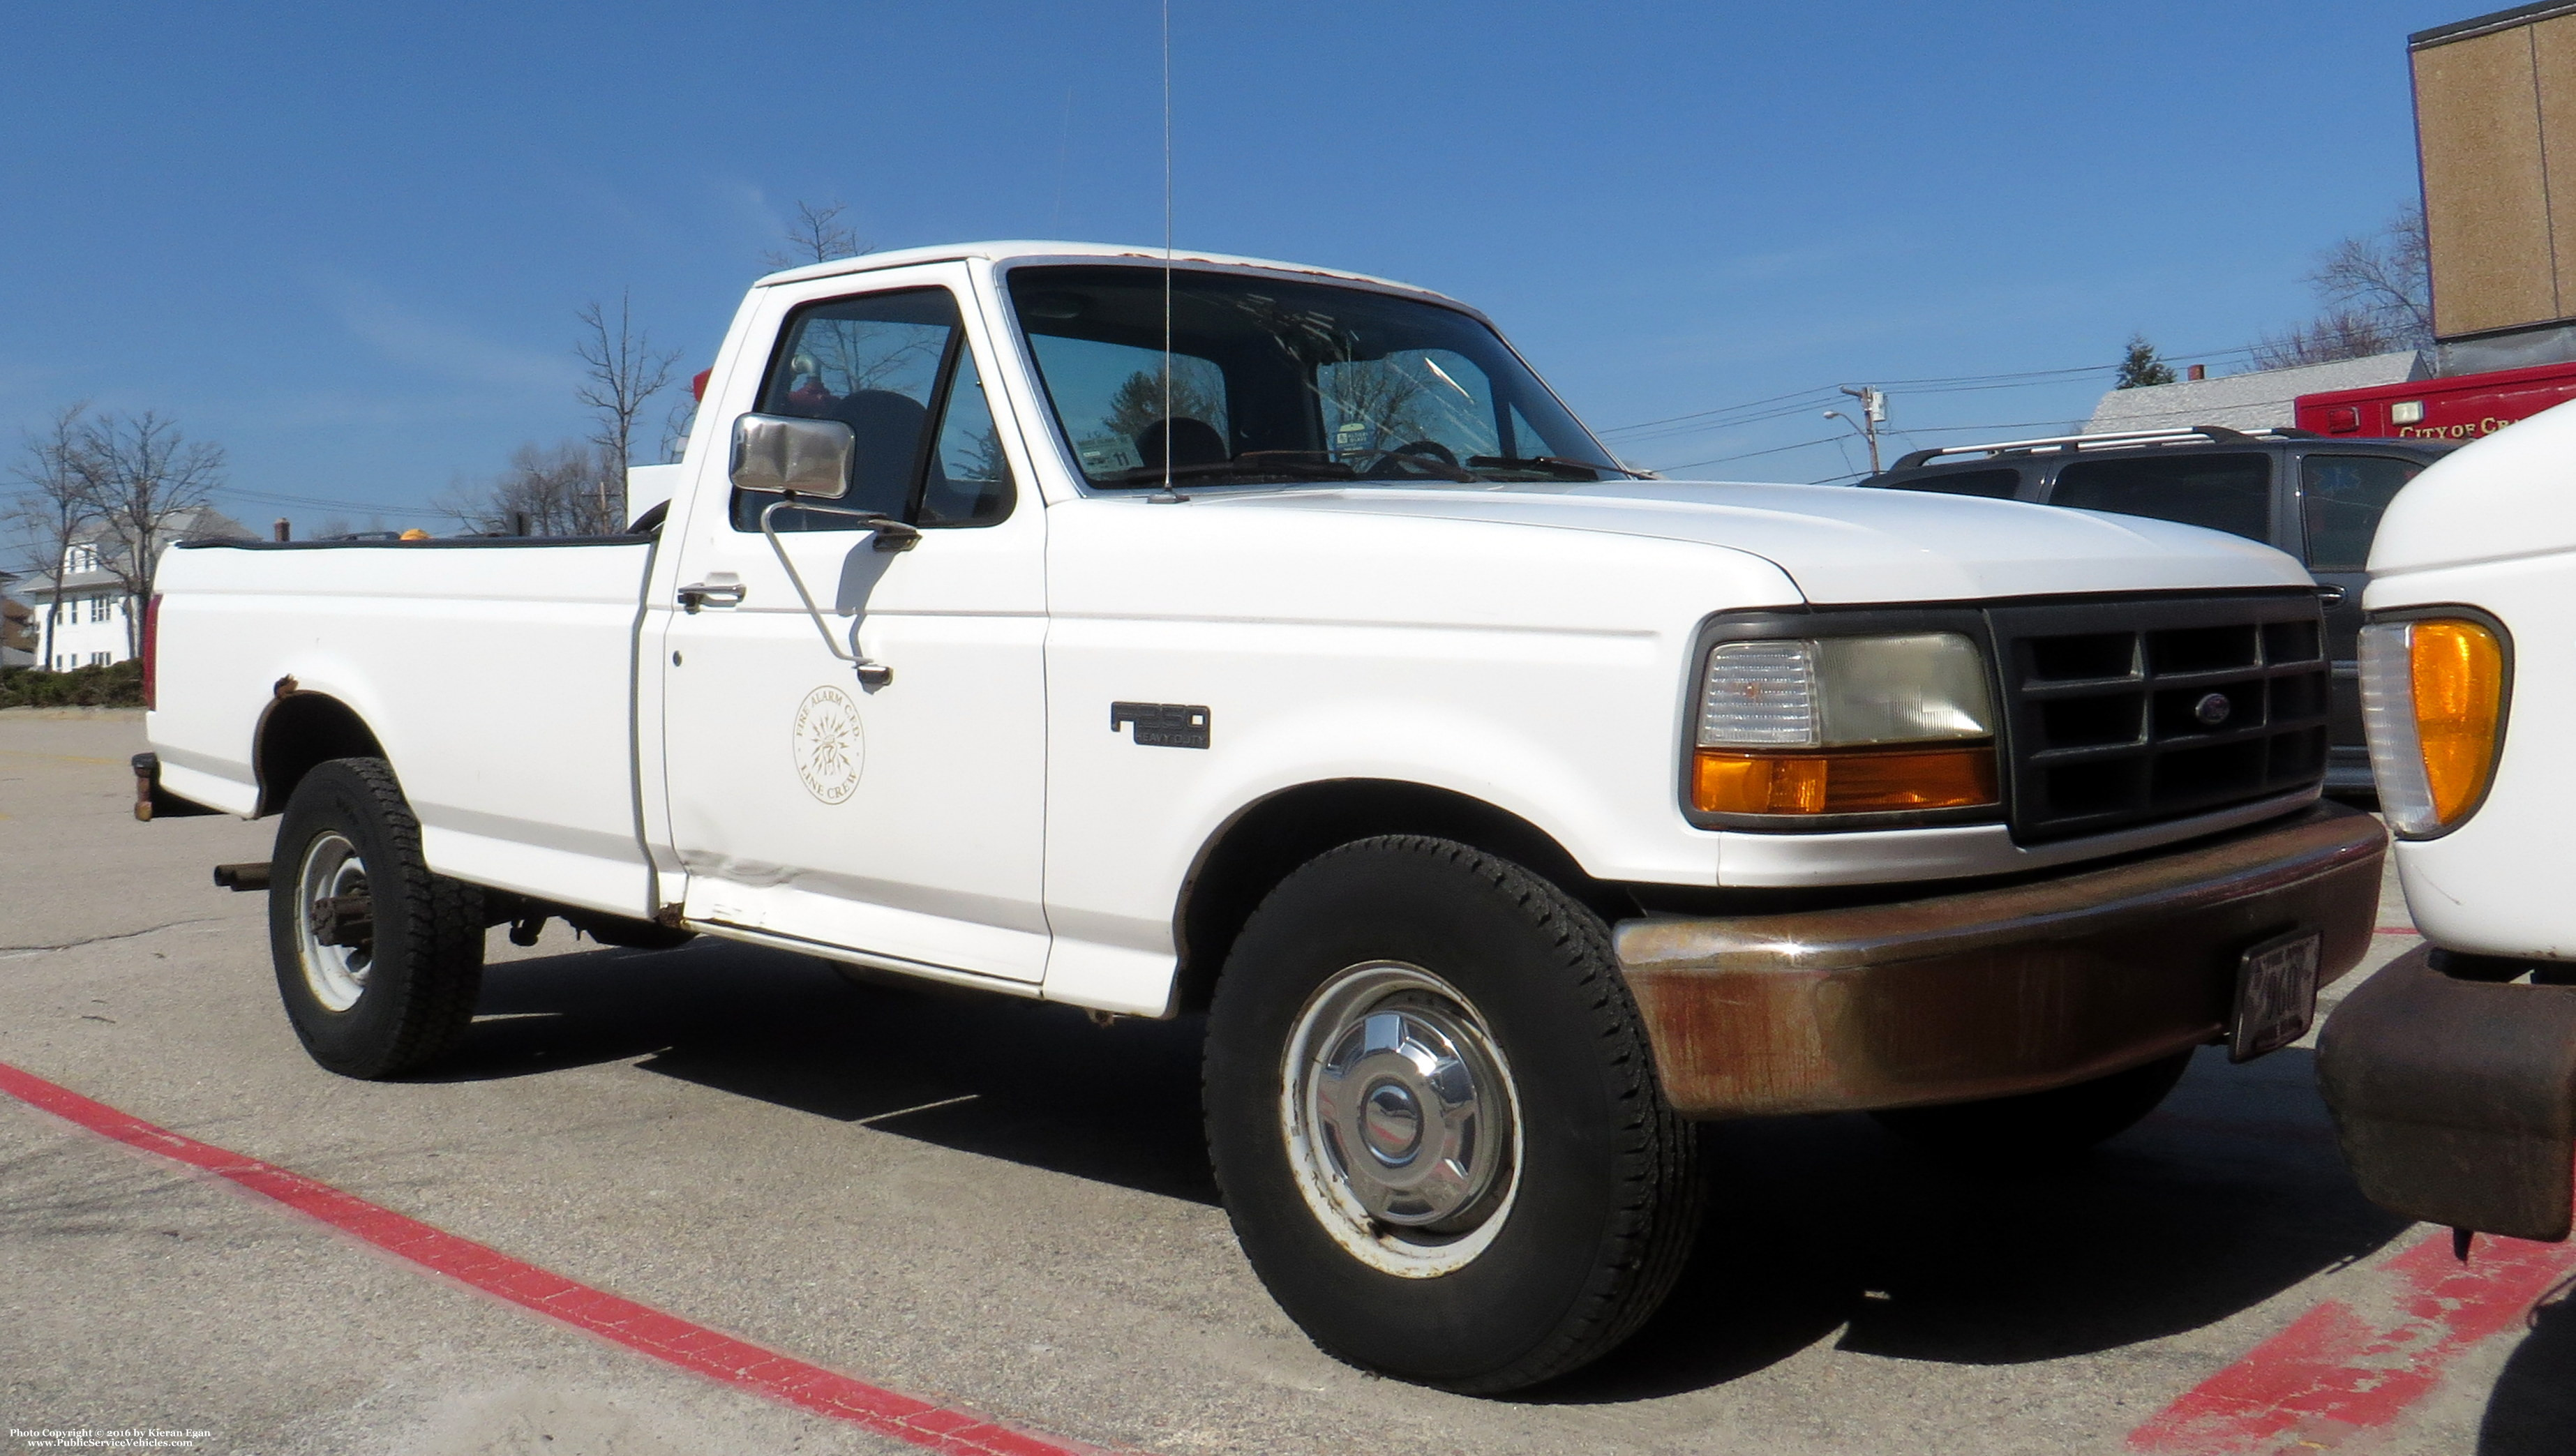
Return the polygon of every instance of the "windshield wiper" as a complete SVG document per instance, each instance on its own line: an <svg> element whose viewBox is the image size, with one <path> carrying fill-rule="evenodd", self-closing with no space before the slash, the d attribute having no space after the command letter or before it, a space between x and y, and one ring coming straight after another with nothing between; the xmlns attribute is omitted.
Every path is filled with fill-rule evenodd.
<svg viewBox="0 0 2576 1456"><path fill-rule="evenodd" d="M1583 472L1588 478L1599 480L1602 472L1612 472L1638 479L1655 479L1650 473L1614 464L1576 460L1552 455L1542 455L1531 457L1493 456L1471 456L1465 464L1475 468L1528 469L1533 468L1562 476L1572 477L1574 472Z"/></svg>
<svg viewBox="0 0 2576 1456"><path fill-rule="evenodd" d="M1230 476L1242 478L1277 477L1306 480L1358 480L1358 473L1347 465L1303 452L1275 452L1255 451L1230 460L1171 466L1149 465L1125 469L1095 480L1095 484L1125 486L1159 484L1168 477L1173 480L1220 478Z"/></svg>

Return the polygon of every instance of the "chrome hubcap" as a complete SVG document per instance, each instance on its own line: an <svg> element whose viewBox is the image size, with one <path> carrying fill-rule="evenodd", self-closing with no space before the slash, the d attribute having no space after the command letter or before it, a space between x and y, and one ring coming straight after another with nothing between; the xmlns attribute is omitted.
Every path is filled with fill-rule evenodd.
<svg viewBox="0 0 2576 1456"><path fill-rule="evenodd" d="M309 990L324 1007L334 1012L347 1011L363 994L373 959L372 911L365 866L351 841L336 832L326 832L309 843L296 881L300 962Z"/></svg>
<svg viewBox="0 0 2576 1456"><path fill-rule="evenodd" d="M1420 968L1398 963L1370 963L1346 968L1321 987L1302 1013L1288 1049L1282 1113L1291 1161L1310 1206L1334 1237L1363 1261L1392 1273L1427 1278L1463 1266L1490 1244L1517 1189L1519 1157L1516 1096L1504 1063L1480 1017L1456 990Z"/></svg>

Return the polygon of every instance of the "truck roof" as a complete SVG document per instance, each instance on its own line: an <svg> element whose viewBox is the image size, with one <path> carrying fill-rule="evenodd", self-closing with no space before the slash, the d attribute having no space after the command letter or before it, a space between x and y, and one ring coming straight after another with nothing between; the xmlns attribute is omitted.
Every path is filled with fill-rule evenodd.
<svg viewBox="0 0 2576 1456"><path fill-rule="evenodd" d="M1010 240L935 245L873 253L809 264L765 275L752 286L765 287L839 275L937 262L972 259L1005 262L1029 259L1111 259L1158 265L1167 257L1163 249L1151 246L1041 240ZM1480 311L1456 299L1417 285L1345 270L1268 259L1176 249L1168 256L1177 264L1206 265L1296 275L1362 285L1427 298L1484 317Z"/></svg>

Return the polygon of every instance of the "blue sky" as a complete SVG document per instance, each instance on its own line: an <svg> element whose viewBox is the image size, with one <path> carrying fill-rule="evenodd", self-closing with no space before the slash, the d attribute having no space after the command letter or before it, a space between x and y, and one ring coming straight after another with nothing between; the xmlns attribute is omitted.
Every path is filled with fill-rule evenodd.
<svg viewBox="0 0 2576 1456"><path fill-rule="evenodd" d="M434 495L497 471L514 445L580 435L570 352L576 307L626 291L651 334L701 368L798 200L835 201L878 248L998 236L1153 241L1161 236L1157 3L339 6L69 5L13 5L0 104L0 441L78 398L115 410L156 409L228 449L235 515L427 524ZM1842 383L1954 379L2108 363L2137 328L2172 355L2217 355L2313 311L2301 273L2337 237L2373 228L2416 192L2404 35L2489 8L2455 3L1846 4L1174 3L1177 233L1181 245L1347 266L1433 286L1484 306L1590 423L1604 430ZM1629 457L1721 479L1826 479L1859 463L1813 408L1732 428L1610 435ZM1892 388L1899 444L1954 442L2082 417L2105 377L2002 389Z"/></svg>

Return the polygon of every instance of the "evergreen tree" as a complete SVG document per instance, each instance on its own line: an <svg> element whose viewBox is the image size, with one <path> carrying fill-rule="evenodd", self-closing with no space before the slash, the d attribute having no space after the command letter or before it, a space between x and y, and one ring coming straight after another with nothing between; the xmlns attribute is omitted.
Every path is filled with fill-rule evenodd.
<svg viewBox="0 0 2576 1456"><path fill-rule="evenodd" d="M2141 332L2133 335L2127 346L2115 383L2117 389L2170 384L2176 382L2177 377L2173 369L2159 358L2153 346Z"/></svg>

